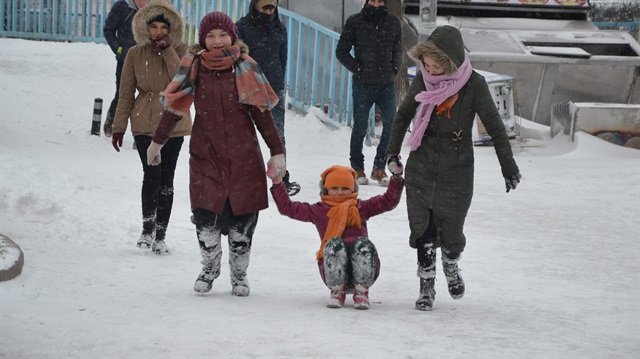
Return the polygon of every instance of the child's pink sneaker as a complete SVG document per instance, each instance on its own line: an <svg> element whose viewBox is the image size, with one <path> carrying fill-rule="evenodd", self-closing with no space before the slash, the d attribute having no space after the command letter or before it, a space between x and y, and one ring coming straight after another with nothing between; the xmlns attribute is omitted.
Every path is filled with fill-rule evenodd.
<svg viewBox="0 0 640 359"><path fill-rule="evenodd" d="M367 310L370 306L368 294L368 287L363 286L355 284L355 291L353 297L354 305L355 309Z"/></svg>
<svg viewBox="0 0 640 359"><path fill-rule="evenodd" d="M331 287L330 299L327 304L327 308L340 308L344 306L346 295L346 285L342 285L336 286Z"/></svg>

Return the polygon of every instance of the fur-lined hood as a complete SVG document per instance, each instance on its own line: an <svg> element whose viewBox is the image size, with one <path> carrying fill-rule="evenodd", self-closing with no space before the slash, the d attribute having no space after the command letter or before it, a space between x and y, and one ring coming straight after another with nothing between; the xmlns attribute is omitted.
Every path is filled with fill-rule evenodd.
<svg viewBox="0 0 640 359"><path fill-rule="evenodd" d="M147 21L161 14L170 22L169 34L168 35L169 39L172 44L182 42L184 31L184 23L180 15L169 0L150 0L146 6L138 10L132 21L132 28L135 40L137 44L143 44L150 43L149 34L147 27Z"/></svg>

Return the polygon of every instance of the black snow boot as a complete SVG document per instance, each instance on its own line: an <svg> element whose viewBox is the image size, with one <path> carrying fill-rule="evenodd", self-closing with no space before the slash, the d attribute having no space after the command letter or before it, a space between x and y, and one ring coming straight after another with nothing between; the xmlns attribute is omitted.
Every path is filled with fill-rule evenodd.
<svg viewBox="0 0 640 359"><path fill-rule="evenodd" d="M442 261L444 273L447 281L449 294L454 299L460 299L464 296L465 288L465 284L460 274L460 270L457 264L460 258L460 253L451 253L444 250L442 252Z"/></svg>
<svg viewBox="0 0 640 359"><path fill-rule="evenodd" d="M294 196L300 192L301 188L301 186L296 182L290 182L290 175L288 170L287 170L283 178L283 183L284 183L287 190L288 195L290 196Z"/></svg>
<svg viewBox="0 0 640 359"><path fill-rule="evenodd" d="M417 310L427 311L431 311L433 306L434 301L436 292L434 287L435 285L435 278L423 279L425 278L420 278L420 290L419 297L415 304Z"/></svg>

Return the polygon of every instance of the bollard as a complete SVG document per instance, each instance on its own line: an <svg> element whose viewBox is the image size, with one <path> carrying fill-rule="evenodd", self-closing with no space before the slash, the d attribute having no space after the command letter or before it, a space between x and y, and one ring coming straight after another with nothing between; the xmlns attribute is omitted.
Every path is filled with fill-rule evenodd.
<svg viewBox="0 0 640 359"><path fill-rule="evenodd" d="M103 100L100 98L95 98L94 104L93 115L92 123L91 134L94 135L100 136L101 118L102 110L102 106Z"/></svg>

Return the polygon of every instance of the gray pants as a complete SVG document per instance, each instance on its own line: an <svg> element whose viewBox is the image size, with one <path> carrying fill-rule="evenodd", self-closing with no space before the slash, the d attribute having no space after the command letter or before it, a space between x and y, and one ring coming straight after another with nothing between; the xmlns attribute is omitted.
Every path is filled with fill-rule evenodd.
<svg viewBox="0 0 640 359"><path fill-rule="evenodd" d="M211 267L214 279L218 277L220 272L222 252L221 243L221 235L228 235L229 259L231 282L233 286L245 280L249 263L252 239L258 221L258 212L237 216L233 215L228 201L227 201L222 216L203 209L192 209L193 215L192 220L196 226L203 267Z"/></svg>
<svg viewBox="0 0 640 359"><path fill-rule="evenodd" d="M324 259L318 263L321 275L325 283L329 288L346 284L348 288L352 288L355 284L368 287L373 285L379 274L380 263L375 245L367 238L363 237L356 239L351 246L347 246L343 239L336 237L328 241L323 248Z"/></svg>

